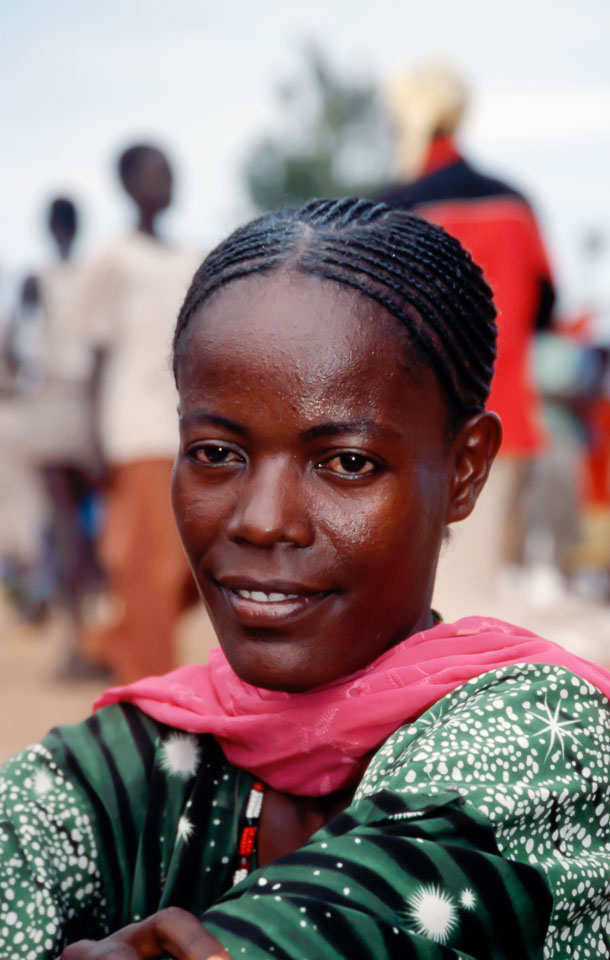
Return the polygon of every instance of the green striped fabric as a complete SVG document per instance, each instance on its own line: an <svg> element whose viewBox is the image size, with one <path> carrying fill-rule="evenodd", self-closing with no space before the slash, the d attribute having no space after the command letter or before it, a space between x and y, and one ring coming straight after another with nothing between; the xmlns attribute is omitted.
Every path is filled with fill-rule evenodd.
<svg viewBox="0 0 610 960"><path fill-rule="evenodd" d="M188 735L156 723L131 706L109 706L84 723L56 730L6 764L0 784L0 956L5 960L51 960L68 943L82 937L96 938L172 903L198 914L235 960L274 957L289 960L456 958L511 960L546 958L581 960L610 956L610 808L608 773L610 762L610 711L604 695L565 669L530 664L491 672L454 691L415 721L396 732L375 755L350 807L293 854L255 871L239 885L231 888L240 823L253 777L228 765L212 737Z"/></svg>
<svg viewBox="0 0 610 960"><path fill-rule="evenodd" d="M54 958L62 946L82 937L96 938L173 903L199 913L231 885L238 823L253 777L228 765L214 739L208 736L193 737L154 722L130 705L116 705L100 711L83 723L54 730L39 744L27 749L6 763L0 783L0 957ZM5 914L12 922L3 925Z"/></svg>

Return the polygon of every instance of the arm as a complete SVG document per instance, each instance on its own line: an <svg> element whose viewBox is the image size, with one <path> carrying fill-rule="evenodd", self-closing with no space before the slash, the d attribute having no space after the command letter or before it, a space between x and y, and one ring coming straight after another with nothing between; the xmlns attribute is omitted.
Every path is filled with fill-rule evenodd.
<svg viewBox="0 0 610 960"><path fill-rule="evenodd" d="M233 960L281 957L291 960L334 958L467 958L541 958L543 941L546 956L597 956L597 942L608 924L610 853L607 833L610 816L607 758L610 753L610 725L607 700L594 688L562 668L527 665L495 671L464 685L391 738L374 758L350 808L296 852L254 873L202 916L207 930L217 940L202 944L214 957L218 940Z"/></svg>
<svg viewBox="0 0 610 960"><path fill-rule="evenodd" d="M529 866L515 869L499 855L489 828L468 817L452 797L442 797L420 809L399 809L392 794L385 791L364 802L372 819L367 827L345 814L333 820L332 831L322 831L312 843L254 875L248 892L243 889L204 916L205 928L195 917L178 910L165 911L97 943L89 941L76 944L62 953L62 960L125 960L170 956L179 960L210 960L246 957L317 958L390 958L399 954L413 958L454 960L473 957L540 957L545 925L550 909L548 890ZM502 939L503 952L490 952L490 942ZM457 947L470 938L468 952Z"/></svg>
<svg viewBox="0 0 610 960"><path fill-rule="evenodd" d="M93 358L91 374L88 386L91 415L92 445L95 455L95 462L93 473L96 480L103 480L106 474L105 453L102 442L101 427L101 411L103 380L108 358L108 351L101 347L96 347L93 351Z"/></svg>
<svg viewBox="0 0 610 960"><path fill-rule="evenodd" d="M119 706L107 708L85 722L53 730L41 743L27 748L4 764L0 778L0 958L44 960L57 956L65 945L84 936L104 937L131 919L134 850L129 841L145 813L156 728ZM129 783L129 793L120 790L123 779ZM138 745L130 734L133 729Z"/></svg>
<svg viewBox="0 0 610 960"><path fill-rule="evenodd" d="M555 291L550 277L541 277L539 281L539 286L538 305L535 317L535 331L538 333L553 329L554 325L553 311L555 303L556 297Z"/></svg>
<svg viewBox="0 0 610 960"><path fill-rule="evenodd" d="M540 958L551 906L549 887L535 868L506 860L499 852L489 825L461 802L454 792L430 798L423 804L401 801L393 791L381 791L358 805L368 822L357 822L348 812L332 823L333 834L324 832L294 855L281 860L254 875L246 888L228 897L202 917L207 927L223 944L235 959L245 944L248 957L317 958L390 958L399 955L420 958Z"/></svg>
<svg viewBox="0 0 610 960"><path fill-rule="evenodd" d="M610 727L607 701L597 690L561 668L527 665L489 673L452 693L416 722L395 734L373 760L351 807L297 852L255 873L203 915L203 922L236 960L244 953L249 960L272 956L286 960L359 957L377 960L394 957L511 960L572 955L586 946L593 957L608 911L607 877L610 866L607 838L608 780L603 757L609 753ZM588 888L578 887L586 874Z"/></svg>
<svg viewBox="0 0 610 960"><path fill-rule="evenodd" d="M170 907L139 923L131 924L102 941L79 941L63 951L59 960L114 960L137 960L144 957L152 960L169 955L176 960L230 960L229 956L216 939L208 933L194 915L175 907Z"/></svg>
<svg viewBox="0 0 610 960"><path fill-rule="evenodd" d="M0 956L13 958L26 957L51 957L60 950L71 927L71 918L77 908L91 927L102 935L107 930L97 862L97 847L86 800L57 766L48 750L40 744L28 748L5 764L0 785L0 900L4 922L0 922Z"/></svg>
<svg viewBox="0 0 610 960"><path fill-rule="evenodd" d="M526 239L528 243L529 255L537 288L533 319L533 329L536 334L555 329L554 309L556 300L556 293L552 270L540 229L533 210L528 207L528 216L526 222L528 233Z"/></svg>
<svg viewBox="0 0 610 960"><path fill-rule="evenodd" d="M55 729L42 742L7 762L0 786L0 959L52 960L66 947L85 938L101 939L132 925L163 907L179 904L197 915L229 888L233 869L230 855L242 805L249 792L252 776L228 768L218 745L210 738L193 738L156 723L129 704L107 706L82 723ZM11 923L2 923L2 914L8 911Z"/></svg>
<svg viewBox="0 0 610 960"><path fill-rule="evenodd" d="M93 449L97 460L93 471L96 478L103 479L105 472L105 453L101 439L101 413L104 385L109 360L115 348L121 327L121 306L124 299L124 278L120 255L115 249L110 248L91 263L85 271L78 286L67 322L71 334L88 347L91 353L91 369L88 387Z"/></svg>

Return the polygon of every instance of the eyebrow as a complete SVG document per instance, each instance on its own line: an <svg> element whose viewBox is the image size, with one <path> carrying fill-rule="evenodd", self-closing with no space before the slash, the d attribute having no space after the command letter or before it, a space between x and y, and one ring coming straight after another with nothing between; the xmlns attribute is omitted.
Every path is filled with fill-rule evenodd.
<svg viewBox="0 0 610 960"><path fill-rule="evenodd" d="M382 425L371 419L364 418L350 421L328 421L307 429L301 433L302 439L309 442L324 438L341 434L364 432L378 436L393 438L398 436L397 431ZM210 424L224 428L244 438L249 435L248 430L240 423L222 415L202 410L194 410L180 417L182 426Z"/></svg>
<svg viewBox="0 0 610 960"><path fill-rule="evenodd" d="M185 414L180 417L181 424L186 427L192 424L210 424L224 428L240 436L245 437L249 434L246 428L236 421L221 415L201 410L194 410Z"/></svg>
<svg viewBox="0 0 610 960"><path fill-rule="evenodd" d="M326 422L308 429L301 434L304 440L311 441L338 434L364 432L380 436L397 437L397 432L370 419L365 419L367 418L353 421L332 421Z"/></svg>

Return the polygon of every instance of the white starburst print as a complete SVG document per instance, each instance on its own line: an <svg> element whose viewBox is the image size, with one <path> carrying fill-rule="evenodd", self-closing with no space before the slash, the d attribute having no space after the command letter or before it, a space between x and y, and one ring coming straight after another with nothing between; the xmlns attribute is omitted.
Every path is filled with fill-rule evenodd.
<svg viewBox="0 0 610 960"><path fill-rule="evenodd" d="M194 830L194 824L184 815L179 818L177 829L177 837L185 843L190 837Z"/></svg>
<svg viewBox="0 0 610 960"><path fill-rule="evenodd" d="M465 888L460 894L459 900L462 907L466 910L471 910L475 909L476 903L476 896L474 892L469 888Z"/></svg>
<svg viewBox="0 0 610 960"><path fill-rule="evenodd" d="M40 769L36 771L33 780L33 788L35 793L40 796L44 795L52 789L53 785L53 781L51 775L45 770Z"/></svg>
<svg viewBox="0 0 610 960"><path fill-rule="evenodd" d="M187 780L195 774L200 760L200 750L197 741L192 737L186 734L172 734L162 745L161 749L160 766L169 774Z"/></svg>
<svg viewBox="0 0 610 960"><path fill-rule="evenodd" d="M562 721L558 720L561 703L557 702L554 713L552 712L545 697L543 708L544 712L534 711L528 711L529 715L544 721L546 725L536 737L542 737L549 734L549 745L545 756L545 760L550 755L557 740L561 748L562 759L564 757L565 745L565 738L569 736L575 743L579 742L577 736L566 728L575 724L580 723L580 719Z"/></svg>
<svg viewBox="0 0 610 960"><path fill-rule="evenodd" d="M452 897L434 885L425 885L409 898L407 911L409 919L414 923L417 933L439 943L446 943L458 922L457 911Z"/></svg>

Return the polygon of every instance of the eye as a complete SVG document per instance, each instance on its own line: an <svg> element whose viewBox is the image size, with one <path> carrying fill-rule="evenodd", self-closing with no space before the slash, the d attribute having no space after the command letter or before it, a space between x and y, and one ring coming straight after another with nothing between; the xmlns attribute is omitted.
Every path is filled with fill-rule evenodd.
<svg viewBox="0 0 610 960"><path fill-rule="evenodd" d="M211 465L222 465L234 462L243 462L243 459L236 451L229 447L218 443L205 443L189 449L189 456L202 464Z"/></svg>
<svg viewBox="0 0 610 960"><path fill-rule="evenodd" d="M377 470L377 466L373 461L361 454L353 452L347 452L335 456L325 462L322 466L336 475L355 478L372 474Z"/></svg>

